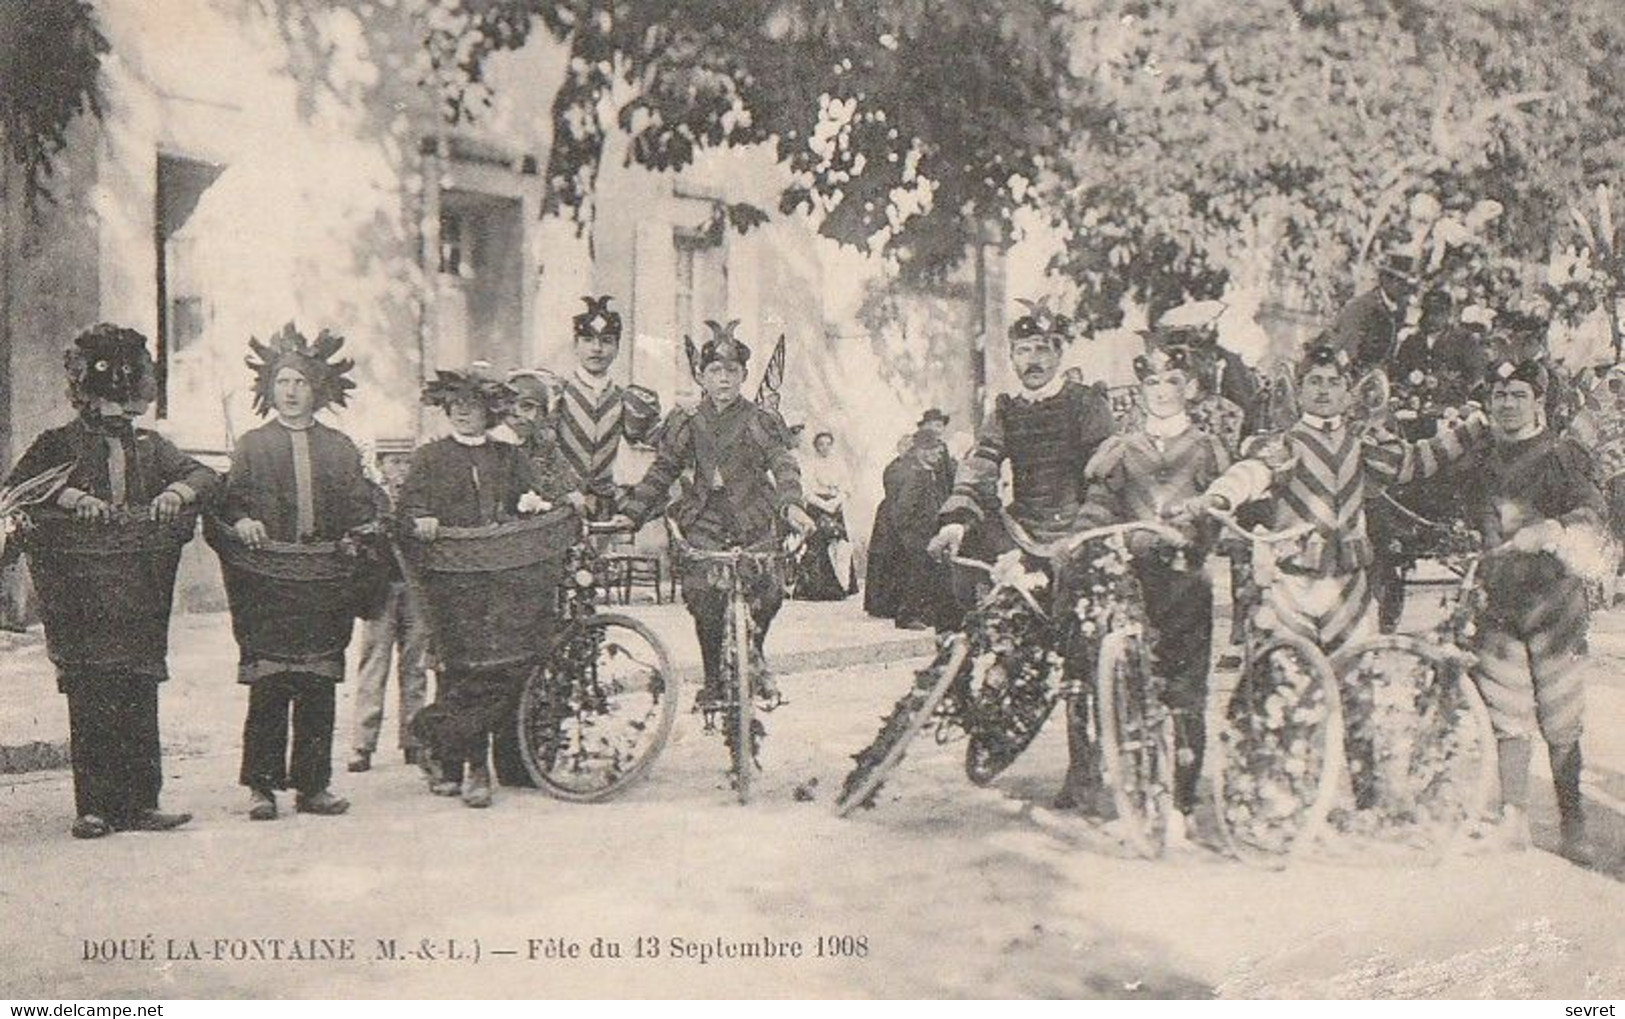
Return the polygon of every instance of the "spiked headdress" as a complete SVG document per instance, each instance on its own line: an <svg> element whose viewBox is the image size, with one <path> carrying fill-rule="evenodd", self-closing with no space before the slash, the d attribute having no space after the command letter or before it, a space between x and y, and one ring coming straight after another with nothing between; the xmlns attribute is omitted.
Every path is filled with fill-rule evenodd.
<svg viewBox="0 0 1625 1019"><path fill-rule="evenodd" d="M334 359L344 342L343 337L323 328L313 343L300 333L291 321L264 344L252 337L249 342L252 354L245 362L255 375L253 410L263 417L273 409L275 379L283 368L294 368L307 379L313 389L316 411L330 406L344 407L355 384L347 375L355 364L351 358Z"/></svg>
<svg viewBox="0 0 1625 1019"><path fill-rule="evenodd" d="M438 369L435 378L425 382L420 399L423 404L449 410L454 403L467 400L479 403L493 416L500 416L507 411L516 391L486 362L475 362L464 369Z"/></svg>

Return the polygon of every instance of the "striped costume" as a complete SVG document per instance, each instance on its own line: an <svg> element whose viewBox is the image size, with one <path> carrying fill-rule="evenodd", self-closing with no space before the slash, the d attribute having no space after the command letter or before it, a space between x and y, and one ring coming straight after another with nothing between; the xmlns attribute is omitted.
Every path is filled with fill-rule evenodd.
<svg viewBox="0 0 1625 1019"><path fill-rule="evenodd" d="M559 448L574 488L590 499L590 515L596 518L613 512L618 495L614 480L614 463L623 438L630 442L644 442L660 417L659 399L654 393L641 387L622 387L605 376L595 377L580 369L563 381L558 407L554 419Z"/></svg>
<svg viewBox="0 0 1625 1019"><path fill-rule="evenodd" d="M1520 552L1492 556L1482 565L1486 601L1480 637L1478 681L1499 738L1528 738L1538 729L1552 747L1578 744L1582 731L1583 693L1577 668L1584 645L1587 611L1584 582L1551 552ZM1498 546L1508 537L1509 525L1555 520L1565 526L1603 530L1604 500L1590 473L1589 457L1575 441L1545 432L1517 440L1498 439L1473 457L1469 494L1488 548Z"/></svg>
<svg viewBox="0 0 1625 1019"><path fill-rule="evenodd" d="M1482 433L1483 424L1475 421L1424 440L1408 442L1385 432L1348 426L1341 417L1325 419L1306 414L1262 454L1238 462L1208 490L1233 507L1273 495L1274 527L1285 529L1308 523L1314 529L1298 548L1278 561L1279 573L1264 597L1282 627L1310 640L1330 654L1352 639L1377 633L1376 606L1367 575L1374 557L1367 530L1365 503L1371 486L1388 486L1428 477L1456 458Z"/></svg>

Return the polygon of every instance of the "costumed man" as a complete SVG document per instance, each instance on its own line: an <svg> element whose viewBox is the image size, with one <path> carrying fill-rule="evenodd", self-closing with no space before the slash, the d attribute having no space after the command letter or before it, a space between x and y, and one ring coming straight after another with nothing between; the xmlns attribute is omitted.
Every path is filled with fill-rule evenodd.
<svg viewBox="0 0 1625 1019"><path fill-rule="evenodd" d="M1297 368L1302 416L1290 429L1234 465L1180 512L1195 517L1211 508L1229 510L1266 497L1272 500L1274 528L1313 527L1298 550L1278 561L1278 575L1264 597L1278 624L1331 654L1346 643L1377 634L1377 608L1368 575L1374 559L1364 514L1368 489L1431 476L1459 457L1485 428L1481 415L1469 418L1463 426L1414 443L1375 428L1351 427L1346 417L1352 403L1353 369L1350 356L1333 345L1319 344L1306 351ZM1368 739L1350 738L1347 745L1358 808L1375 803L1373 748ZM1349 712L1365 692L1344 689L1341 694Z"/></svg>
<svg viewBox="0 0 1625 1019"><path fill-rule="evenodd" d="M1063 348L1070 340L1070 321L1039 302L1023 302L1028 312L1015 320L1009 330L1009 353L1021 387L1016 392L1000 394L978 433L973 447L958 466L952 492L939 511L939 529L928 545L932 556L956 556L974 526L973 554L990 561L1015 546L999 522L999 482L1003 463L1010 462L1012 477L1011 516L1039 542L1051 541L1077 529L1076 518L1084 500L1087 463L1104 440L1116 430L1109 399L1101 387L1087 385L1059 371Z"/></svg>
<svg viewBox="0 0 1625 1019"><path fill-rule="evenodd" d="M67 696L76 814L70 833L80 839L98 838L116 831L155 831L175 828L190 820L190 814L159 811L162 778L157 686L167 678L167 639L179 544L172 553L142 561L140 571L108 579L106 587L92 587L47 548L30 545L30 569L41 598L48 654L56 668L59 690ZM72 469L55 500L58 507L82 521L108 521L129 508L167 525L216 491L218 476L153 431L134 426L158 394L154 365L140 332L102 323L80 334L65 354L70 400L79 414L72 423L41 433L15 466L7 483L10 487L71 463Z"/></svg>
<svg viewBox="0 0 1625 1019"><path fill-rule="evenodd" d="M1527 812L1530 737L1537 731L1546 740L1560 818L1561 853L1581 863L1589 860L1580 783L1584 699L1580 673L1587 621L1585 575L1608 573L1613 562L1603 532L1604 499L1593 478L1588 454L1576 442L1548 431L1539 413L1549 379L1541 362L1500 360L1487 371L1492 440L1478 449L1461 472L1487 549L1502 551L1486 556L1480 568L1485 594L1475 674L1496 734L1503 811L1496 840L1507 848L1526 849L1530 842Z"/></svg>
<svg viewBox="0 0 1625 1019"><path fill-rule="evenodd" d="M953 491L955 464L942 435L951 418L936 407L924 413L902 459L892 514L898 548L891 568L898 591L895 624L899 629L948 631L957 628L961 616L955 599L950 567L929 553L929 546L938 526L938 514Z"/></svg>
<svg viewBox="0 0 1625 1019"><path fill-rule="evenodd" d="M1376 286L1353 297L1336 316L1328 332L1328 341L1332 347L1348 356L1356 379L1371 369L1385 366L1395 351L1399 329L1405 319L1405 305L1418 286L1414 258L1391 253L1378 265Z"/></svg>
<svg viewBox="0 0 1625 1019"><path fill-rule="evenodd" d="M1078 522L1089 527L1134 521L1158 520L1202 494L1231 464L1225 443L1196 425L1188 412L1200 393L1189 350L1153 333L1146 337L1147 353L1134 359L1145 417L1133 430L1106 438L1087 466L1087 496ZM1170 840L1184 842L1188 819L1194 809L1206 740L1205 713L1212 642L1213 594L1204 566L1215 533L1212 520L1187 518L1182 524L1190 544L1173 549L1144 534L1131 535L1135 573L1144 596L1145 611L1155 634L1152 650L1157 674L1166 682L1164 697L1174 716L1176 746ZM1087 719L1068 713L1070 764L1062 802L1084 803L1096 777ZM1078 549L1081 556L1098 556L1099 549ZM1095 660L1087 652L1079 660Z"/></svg>
<svg viewBox="0 0 1625 1019"><path fill-rule="evenodd" d="M294 788L297 812L330 816L344 813L350 804L330 791L337 683L342 682L357 603L337 604L326 582L276 579L233 566L228 535L217 542L240 655L238 681L250 687L239 782L250 790L249 818L260 822L278 817L275 790ZM345 434L316 420L318 411L345 405L354 383L348 376L354 361L336 358L344 339L324 328L312 343L290 323L265 344L251 338L248 365L255 375L254 411L275 418L243 435L235 448L218 516L239 543L256 550L269 541L285 543L333 542L378 517L357 446Z"/></svg>
<svg viewBox="0 0 1625 1019"><path fill-rule="evenodd" d="M833 456L834 434L824 430L813 437L813 456L801 460L806 509L815 524L815 530L804 547L798 561L795 596L804 600L842 600L852 591L852 553L845 520L845 505L852 486L847 473Z"/></svg>
<svg viewBox="0 0 1625 1019"><path fill-rule="evenodd" d="M701 550L760 547L774 543L781 520L804 538L815 525L804 509L800 473L784 422L777 413L742 398L740 390L747 373L751 349L734 335L737 319L724 326L708 321L712 335L697 353L688 342L692 369L705 394L696 410L674 410L662 426L656 456L643 478L629 491L616 522L628 528L640 527L666 508L674 482L686 474L689 480L671 515L688 543ZM704 685L698 702L702 707L722 700L723 646L729 593L715 583L714 572L701 563L686 565L681 577L684 602L694 621L703 659ZM784 597L785 579L779 568L742 571L737 581L744 585L754 624L751 653L754 693L767 707L783 701L764 665L763 645Z"/></svg>
<svg viewBox="0 0 1625 1019"><path fill-rule="evenodd" d="M492 439L487 432L499 422L514 398L514 389L479 364L462 371L441 370L423 387L422 402L445 410L453 432L416 449L402 489L398 513L419 541L434 542L443 526L474 527L503 522L544 508L532 462L521 447ZM505 664L486 668L466 668L440 662L436 700L421 716L434 719L427 732L437 769L430 791L443 796L461 795L464 805L475 808L490 807L492 796L489 759L493 736L511 728L530 663Z"/></svg>
<svg viewBox="0 0 1625 1019"><path fill-rule="evenodd" d="M559 446L575 487L569 499L587 519L604 520L616 512L619 493L614 480L614 467L622 439L635 443L648 439L660 417L660 399L653 391L637 385L621 387L608 374L619 352L622 333L622 316L609 308L610 296L584 297L587 309L573 318L576 370L562 380L558 409L554 417Z"/></svg>

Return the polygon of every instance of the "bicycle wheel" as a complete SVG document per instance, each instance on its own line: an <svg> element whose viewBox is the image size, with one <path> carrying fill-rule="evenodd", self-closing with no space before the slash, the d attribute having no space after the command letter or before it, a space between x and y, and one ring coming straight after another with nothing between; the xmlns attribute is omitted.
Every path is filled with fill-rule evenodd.
<svg viewBox="0 0 1625 1019"><path fill-rule="evenodd" d="M1341 707L1332 665L1314 644L1291 634L1278 634L1266 639L1250 657L1226 710L1212 773L1212 791L1217 819L1231 853L1245 862L1269 866L1281 865L1286 855L1308 843L1326 821L1338 792L1343 752Z"/></svg>
<svg viewBox="0 0 1625 1019"><path fill-rule="evenodd" d="M1487 710L1467 673L1466 658L1405 635L1388 635L1345 647L1330 659L1343 689L1350 691L1345 720L1348 738L1370 745L1369 808L1352 815L1350 826L1359 833L1438 850L1448 845L1468 821L1482 816L1489 806L1497 785L1495 744Z"/></svg>
<svg viewBox="0 0 1625 1019"><path fill-rule="evenodd" d="M731 600L723 657L729 680L725 693L724 735L730 756L730 776L739 804L750 803L754 773L757 769L761 726L754 716L751 675L751 625L747 604L737 592Z"/></svg>
<svg viewBox="0 0 1625 1019"><path fill-rule="evenodd" d="M935 659L916 674L914 684L883 721L879 734L871 744L853 757L857 764L846 778L836 804L837 814L844 817L860 806L873 807L875 797L886 779L902 760L913 739L929 724L950 688L962 675L969 660L969 643L963 635L953 634L940 645Z"/></svg>
<svg viewBox="0 0 1625 1019"><path fill-rule="evenodd" d="M978 627L971 627L971 668L966 692L965 723L968 735L965 762L966 776L979 787L987 784L1005 770L1034 741L1060 696L1050 677L1060 663L1045 621L1021 606L999 614L1001 630L996 644L993 635Z"/></svg>
<svg viewBox="0 0 1625 1019"><path fill-rule="evenodd" d="M598 613L572 623L553 645L547 658L530 674L521 696L518 714L518 740L525 767L539 788L558 798L575 802L597 802L617 796L645 775L663 750L677 714L676 675L663 644L645 624L625 616Z"/></svg>
<svg viewBox="0 0 1625 1019"><path fill-rule="evenodd" d="M1169 812L1172 808L1172 771L1175 751L1172 713L1163 702L1151 666L1150 651L1140 634L1113 633L1101 642L1096 677L1099 706L1098 716L1101 754L1117 812L1135 850L1148 859L1163 855Z"/></svg>

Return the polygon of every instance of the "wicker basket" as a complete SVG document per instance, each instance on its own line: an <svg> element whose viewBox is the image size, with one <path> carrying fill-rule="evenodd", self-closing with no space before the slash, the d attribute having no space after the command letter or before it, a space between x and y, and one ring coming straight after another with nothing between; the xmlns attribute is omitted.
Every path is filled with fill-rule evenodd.
<svg viewBox="0 0 1625 1019"><path fill-rule="evenodd" d="M238 539L224 524L211 517L204 520L205 539L225 565L266 578L294 581L329 581L350 579L358 572L359 559L345 553L335 541L305 544L273 541L265 541L259 549L251 548Z"/></svg>
<svg viewBox="0 0 1625 1019"><path fill-rule="evenodd" d="M196 513L184 513L171 524L158 524L135 512L121 513L111 522L84 522L59 513L39 512L25 540L33 580L40 597L49 657L58 666L73 668L106 668L162 664L167 654L167 644L174 585L182 548L195 532Z"/></svg>
<svg viewBox="0 0 1625 1019"><path fill-rule="evenodd" d="M414 588L421 593L437 656L448 668L481 669L514 665L536 659L547 649L556 628L556 593L563 576L565 554L577 539L579 525L572 510L562 509L531 519L476 528L442 528L435 542L402 541L401 548Z"/></svg>

